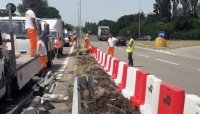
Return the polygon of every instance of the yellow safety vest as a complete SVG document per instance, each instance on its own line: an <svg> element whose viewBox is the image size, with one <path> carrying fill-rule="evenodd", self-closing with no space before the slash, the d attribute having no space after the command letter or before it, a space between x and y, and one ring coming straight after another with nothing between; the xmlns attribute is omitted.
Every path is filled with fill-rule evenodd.
<svg viewBox="0 0 200 114"><path fill-rule="evenodd" d="M134 41L135 40L131 39L128 44L132 44L130 43L133 42L132 45L133 46L128 46L127 50L126 51L130 53L133 53L134 51Z"/></svg>

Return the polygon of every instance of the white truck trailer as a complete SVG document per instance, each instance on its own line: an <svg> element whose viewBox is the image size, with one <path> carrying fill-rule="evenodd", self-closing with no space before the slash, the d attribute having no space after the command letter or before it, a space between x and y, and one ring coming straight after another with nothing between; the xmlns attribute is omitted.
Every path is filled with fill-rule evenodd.
<svg viewBox="0 0 200 114"><path fill-rule="evenodd" d="M16 9L14 5L14 4L9 3L9 7L6 9L0 9L0 11L9 11L9 17L0 17L0 30L3 32L0 32L0 98L2 98L7 92L7 98L10 99L11 97L11 92L13 89L22 90L20 89L25 88L29 89L31 86L32 79L34 76L39 70L41 66L40 64L40 60L39 56L34 57L30 57L29 52L30 47L29 44L29 39L25 29L25 18L23 17L12 17L13 9ZM41 20L37 18L37 24L38 28L42 28L41 27ZM21 56L17 59L15 58L16 52L21 52ZM2 39L2 37L1 33L5 33L6 34L5 39ZM37 36L41 34L42 33L41 29L39 29ZM15 49L16 45L18 45L18 50ZM9 48L5 49L5 45L9 46L7 47ZM49 52L48 56L51 56ZM16 37L16 41L15 43L15 39Z"/></svg>
<svg viewBox="0 0 200 114"><path fill-rule="evenodd" d="M98 40L102 41L103 40L108 40L109 36L109 26L99 26L98 29Z"/></svg>

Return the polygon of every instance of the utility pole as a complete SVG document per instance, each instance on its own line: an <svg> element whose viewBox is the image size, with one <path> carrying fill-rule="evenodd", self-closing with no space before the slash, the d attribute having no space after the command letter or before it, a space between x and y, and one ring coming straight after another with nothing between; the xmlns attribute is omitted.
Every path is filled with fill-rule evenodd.
<svg viewBox="0 0 200 114"><path fill-rule="evenodd" d="M78 40L80 37L80 27L79 29L80 25L79 15L80 17L79 12L80 12L79 9L79 4L81 3L77 3L78 5L78 22L77 31L78 35L77 33L76 44L78 49L80 46L79 40Z"/></svg>
<svg viewBox="0 0 200 114"><path fill-rule="evenodd" d="M139 11L139 39L140 37L140 18L141 6L141 0L140 0Z"/></svg>
<svg viewBox="0 0 200 114"><path fill-rule="evenodd" d="M80 1L80 33L82 29L82 28L81 15L81 0Z"/></svg>

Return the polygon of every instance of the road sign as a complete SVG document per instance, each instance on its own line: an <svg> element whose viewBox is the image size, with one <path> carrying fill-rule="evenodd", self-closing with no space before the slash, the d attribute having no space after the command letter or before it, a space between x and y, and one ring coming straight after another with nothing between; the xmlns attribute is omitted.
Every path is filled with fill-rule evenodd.
<svg viewBox="0 0 200 114"><path fill-rule="evenodd" d="M16 10L16 6L12 3L8 3L6 6L6 9L9 10L9 6L10 4L11 11L13 14Z"/></svg>
<svg viewBox="0 0 200 114"><path fill-rule="evenodd" d="M159 31L158 36L164 38L165 36L165 32L163 31Z"/></svg>

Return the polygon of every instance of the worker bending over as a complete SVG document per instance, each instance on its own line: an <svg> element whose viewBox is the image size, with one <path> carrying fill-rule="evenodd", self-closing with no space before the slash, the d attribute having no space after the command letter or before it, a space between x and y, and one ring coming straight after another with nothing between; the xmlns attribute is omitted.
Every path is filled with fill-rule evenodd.
<svg viewBox="0 0 200 114"><path fill-rule="evenodd" d="M55 53L57 58L59 58L61 54L62 49L62 45L61 38L60 36L56 38L55 43Z"/></svg>
<svg viewBox="0 0 200 114"><path fill-rule="evenodd" d="M44 76L44 71L47 66L47 52L45 44L44 45L45 40L45 36L44 35L40 35L39 37L39 41L37 43L37 54L41 55L40 56L41 69L39 71L36 75L39 76Z"/></svg>
<svg viewBox="0 0 200 114"><path fill-rule="evenodd" d="M73 46L74 43L74 39L75 39L73 35L71 35L71 38L70 38Z"/></svg>
<svg viewBox="0 0 200 114"><path fill-rule="evenodd" d="M25 28L30 39L30 56L33 57L36 55L37 41L37 31L36 18L35 13L33 11L35 7L35 4L34 3L30 3L29 5L29 9L26 13L25 15L26 19L25 24Z"/></svg>
<svg viewBox="0 0 200 114"><path fill-rule="evenodd" d="M109 34L109 36L108 43L107 41L109 48L108 46L107 54L110 54L110 52L113 57L114 55L114 45L117 44L115 43L119 41L111 35L113 34Z"/></svg>
<svg viewBox="0 0 200 114"><path fill-rule="evenodd" d="M90 54L91 50L90 40L89 36L90 36L87 32L85 39L84 40L85 44L85 48L86 52L89 52Z"/></svg>

